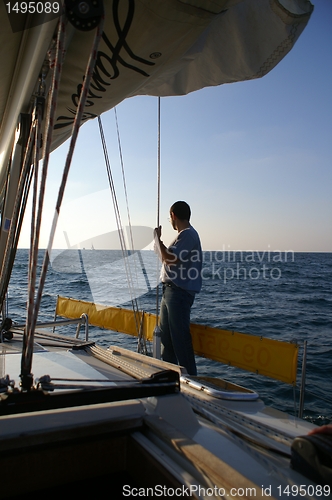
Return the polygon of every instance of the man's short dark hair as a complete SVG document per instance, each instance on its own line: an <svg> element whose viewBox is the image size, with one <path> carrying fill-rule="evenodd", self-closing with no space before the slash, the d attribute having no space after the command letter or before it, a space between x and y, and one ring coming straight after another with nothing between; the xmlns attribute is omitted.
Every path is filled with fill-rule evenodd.
<svg viewBox="0 0 332 500"><path fill-rule="evenodd" d="M174 213L180 220L185 220L190 221L191 211L190 207L186 202L182 201L177 201L171 206L170 211Z"/></svg>

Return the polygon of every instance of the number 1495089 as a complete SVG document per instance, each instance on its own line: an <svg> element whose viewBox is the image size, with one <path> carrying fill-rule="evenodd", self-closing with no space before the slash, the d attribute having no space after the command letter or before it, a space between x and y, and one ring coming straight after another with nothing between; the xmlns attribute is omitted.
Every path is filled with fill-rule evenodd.
<svg viewBox="0 0 332 500"><path fill-rule="evenodd" d="M17 1L15 2L10 2L6 3L7 13L12 14L16 13L19 14L27 14L25 13L33 14L37 13L38 14L56 14L60 13L60 2L58 1L51 2L47 1L46 2L38 1L39 2L31 1L27 1L29 2L23 1Z"/></svg>
<svg viewBox="0 0 332 500"><path fill-rule="evenodd" d="M286 496L297 496L322 497L329 496L332 488L328 485L288 485L285 487L279 485L277 488L279 496L285 495Z"/></svg>

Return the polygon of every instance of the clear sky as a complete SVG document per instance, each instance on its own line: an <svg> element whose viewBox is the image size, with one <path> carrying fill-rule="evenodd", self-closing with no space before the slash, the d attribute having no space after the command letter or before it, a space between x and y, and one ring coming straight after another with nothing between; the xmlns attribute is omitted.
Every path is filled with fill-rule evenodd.
<svg viewBox="0 0 332 500"><path fill-rule="evenodd" d="M177 200L186 200L192 207L192 224L199 231L204 250L332 251L332 0L316 0L312 18L291 52L274 70L262 79L204 89L183 97L162 98L161 103L161 207L160 218L165 244L170 243L174 233L167 219L170 205ZM71 245L116 228L97 119L84 125L81 129L69 177L55 244L56 248L66 248L65 231ZM157 218L157 97L136 97L122 102L117 109L131 221L132 225L155 227ZM123 225L128 224L113 109L102 117ZM68 142L52 154L47 202L40 247L47 247L50 217L53 212L59 179L68 149ZM30 222L25 221L19 247L28 247Z"/></svg>

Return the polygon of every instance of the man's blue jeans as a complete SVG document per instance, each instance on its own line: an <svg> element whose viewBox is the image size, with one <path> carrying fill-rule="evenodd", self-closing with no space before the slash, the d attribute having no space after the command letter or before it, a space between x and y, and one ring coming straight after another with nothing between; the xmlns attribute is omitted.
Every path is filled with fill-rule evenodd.
<svg viewBox="0 0 332 500"><path fill-rule="evenodd" d="M194 301L194 295L190 294L181 288L172 285L170 286L163 284L163 295L160 310L160 318L161 340L163 347L162 360L184 366L190 375L196 375L197 372L190 330L190 313L191 307Z"/></svg>

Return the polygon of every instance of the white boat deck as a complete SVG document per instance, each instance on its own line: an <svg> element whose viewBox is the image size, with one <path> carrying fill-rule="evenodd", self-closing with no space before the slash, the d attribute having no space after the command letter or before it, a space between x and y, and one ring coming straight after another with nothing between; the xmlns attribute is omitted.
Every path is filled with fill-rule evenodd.
<svg viewBox="0 0 332 500"><path fill-rule="evenodd" d="M77 432L99 433L101 428L116 435L125 431L154 463L167 469L180 483L201 485L206 484L227 485L226 490L247 486L255 497L270 496L276 498L286 498L287 494L282 493L287 485L294 484L309 486L312 482L290 468L290 447L294 437L307 434L314 425L265 406L259 398L251 400L222 400L182 382L179 391L169 395L155 396L85 405L0 416L0 444L3 452L24 445L22 438L34 443L43 435L51 442L64 435L66 440ZM33 359L33 375L35 380L46 375L50 376L52 383L63 385L62 389L55 388L55 393L81 390L90 386L116 388L125 384L138 384L140 379L148 379L157 373L174 368L181 376L181 368L116 347L104 349L81 342L59 338L58 348L56 338L46 339L45 345L36 344ZM13 341L4 343L0 357L2 376L8 374L18 388L21 362L20 339L14 337ZM209 494L195 498L212 498ZM82 349L77 348L82 343Z"/></svg>

